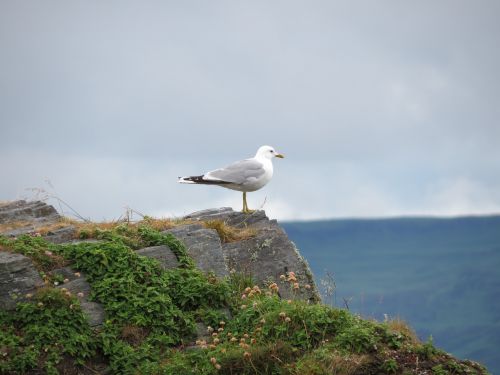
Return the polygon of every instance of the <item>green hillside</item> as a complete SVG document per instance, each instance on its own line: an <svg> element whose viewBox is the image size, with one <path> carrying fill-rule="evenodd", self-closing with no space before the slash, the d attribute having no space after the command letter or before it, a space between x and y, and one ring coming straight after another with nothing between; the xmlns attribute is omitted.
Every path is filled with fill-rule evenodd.
<svg viewBox="0 0 500 375"><path fill-rule="evenodd" d="M500 216L485 217L469 217L448 219L432 218L412 218L353 220L337 220L287 223L283 224L289 235L309 262L318 284L328 270L333 275L336 287L333 303L342 307L347 299L351 311L367 317L384 318L384 314L406 320L416 329L418 335L425 339L431 335L437 344L460 358L470 358L486 364L492 373L500 373L500 357L497 352L500 345Z"/></svg>

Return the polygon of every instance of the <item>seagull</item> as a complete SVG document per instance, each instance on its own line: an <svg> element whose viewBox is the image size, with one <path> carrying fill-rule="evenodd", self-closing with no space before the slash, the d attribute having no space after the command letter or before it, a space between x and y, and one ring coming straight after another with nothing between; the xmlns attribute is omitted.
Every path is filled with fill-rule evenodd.
<svg viewBox="0 0 500 375"><path fill-rule="evenodd" d="M243 213L251 213L255 211L249 209L246 199L246 193L258 190L267 184L271 179L273 175L273 168L272 159L275 157L284 159L284 155L275 151L273 147L265 145L260 147L257 151L254 157L235 162L225 167L210 171L202 175L197 176L179 177L178 183L214 185L243 192Z"/></svg>

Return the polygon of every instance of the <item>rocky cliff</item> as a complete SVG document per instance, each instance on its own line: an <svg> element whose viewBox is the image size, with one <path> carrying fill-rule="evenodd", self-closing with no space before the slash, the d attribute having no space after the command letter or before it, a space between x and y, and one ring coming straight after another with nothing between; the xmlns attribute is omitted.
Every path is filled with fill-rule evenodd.
<svg viewBox="0 0 500 375"><path fill-rule="evenodd" d="M319 297L312 274L306 262L276 220L270 220L263 211L257 211L253 214L249 215L233 211L230 207L205 210L193 213L177 221L177 225L162 232L172 234L185 244L188 255L194 260L196 267L205 272L214 274L220 278L228 276L230 272L248 274L261 286L274 282L281 286L278 293L282 298L318 301ZM23 201L16 201L0 205L0 234L9 237L13 237L28 234L42 237L51 242L61 244L82 242L76 235L77 231L74 225L63 219L52 206L40 201L29 202ZM30 258L23 255L0 250L0 308L13 309L18 301L23 300L44 284ZM68 266L51 270L50 274L57 275L67 281L56 286L72 291L76 295L83 292L82 307L87 314L92 326L100 326L104 318L104 311L98 302L88 302L91 289L83 274ZM179 262L174 252L166 245L143 248L136 250L137 254L157 260L164 269L179 268ZM223 242L217 230L207 227L206 223L222 223L232 228L249 229L251 234L247 238L228 242ZM298 289L288 288L287 282L279 277L291 271L294 272L298 283L304 287ZM81 276L75 278L75 273Z"/></svg>

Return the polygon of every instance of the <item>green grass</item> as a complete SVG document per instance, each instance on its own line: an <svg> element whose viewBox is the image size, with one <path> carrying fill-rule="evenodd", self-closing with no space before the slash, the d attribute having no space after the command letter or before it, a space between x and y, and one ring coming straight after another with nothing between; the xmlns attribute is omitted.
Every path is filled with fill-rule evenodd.
<svg viewBox="0 0 500 375"><path fill-rule="evenodd" d="M25 254L43 266L43 273L64 263L85 274L93 290L90 298L101 303L107 313L104 325L98 330L90 329L76 299L67 292L49 287L42 288L26 302L18 303L14 313L0 313L0 373L12 374L45 372L50 374L100 371L107 367L112 373L128 374L361 374L394 373L413 370L418 356L420 369L444 371L454 368L460 369L461 373L482 374L487 373L478 366L462 364L438 350L430 343L423 344L416 342L409 329L401 324L380 323L362 319L346 310L320 304L282 300L278 297L274 285L256 287L250 275L231 274L228 278L220 280L195 268L182 243L170 235L165 235L146 223L139 226L118 225L105 229L92 229L92 233L81 232L82 237L98 238L102 242L58 245L49 244L41 238L22 236L16 239L0 238L0 247ZM155 260L137 255L135 248L166 244L178 255L180 268L163 271ZM210 325L207 339L199 338L194 348L186 347L195 340L195 324L198 320ZM230 309L230 318L221 308Z"/></svg>

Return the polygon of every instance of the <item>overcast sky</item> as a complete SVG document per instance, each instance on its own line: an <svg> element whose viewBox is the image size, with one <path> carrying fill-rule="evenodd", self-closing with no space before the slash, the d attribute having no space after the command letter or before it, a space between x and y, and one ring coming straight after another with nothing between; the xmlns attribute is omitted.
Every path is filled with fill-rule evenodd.
<svg viewBox="0 0 500 375"><path fill-rule="evenodd" d="M264 189L248 195L250 208L263 207L271 217L281 219L415 215L452 215L500 213L500 1L406 1L0 1L0 201L35 196L29 188L41 188L69 203L81 215L95 220L119 218L127 206L146 214L158 216L180 216L199 209L228 206L241 210L241 193L216 187L176 184L177 176L198 174L253 155L259 146L269 144L287 156L274 162L274 178Z"/></svg>

